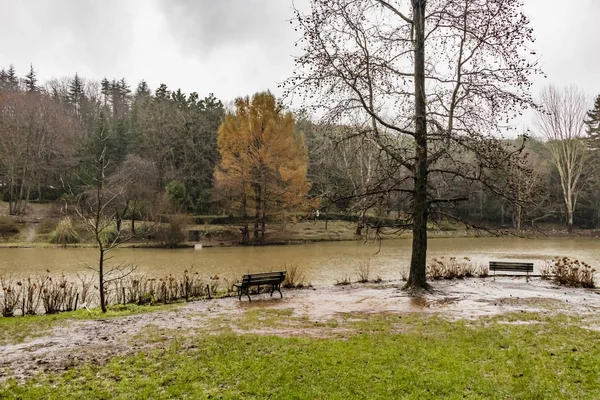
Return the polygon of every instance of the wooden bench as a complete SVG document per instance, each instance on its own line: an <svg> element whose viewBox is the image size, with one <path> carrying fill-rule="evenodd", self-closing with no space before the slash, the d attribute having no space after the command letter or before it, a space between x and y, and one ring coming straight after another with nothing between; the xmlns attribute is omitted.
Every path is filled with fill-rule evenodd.
<svg viewBox="0 0 600 400"><path fill-rule="evenodd" d="M497 271L518 272L526 272L526 279L528 282L529 273L533 272L533 268L534 264L526 262L516 262L494 261L489 261L489 267L490 271L494 271L494 279Z"/></svg>
<svg viewBox="0 0 600 400"><path fill-rule="evenodd" d="M241 282L234 284L238 291L239 295L239 301L245 292L251 302L249 291L249 288L253 286L271 286L271 290L270 295L272 296L275 290L279 291L282 299L283 297L280 287L284 280L286 275L286 271L277 271L279 272L253 273L244 275Z"/></svg>

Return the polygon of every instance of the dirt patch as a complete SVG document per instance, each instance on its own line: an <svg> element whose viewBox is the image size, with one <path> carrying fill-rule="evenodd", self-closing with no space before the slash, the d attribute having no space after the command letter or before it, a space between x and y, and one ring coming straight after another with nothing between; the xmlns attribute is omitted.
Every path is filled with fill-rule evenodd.
<svg viewBox="0 0 600 400"><path fill-rule="evenodd" d="M433 292L419 296L411 296L399 289L401 282L385 283L381 285L354 285L342 287L321 287L308 290L284 291L285 299L271 298L267 295L255 296L251 303L233 298L194 302L169 310L119 318L79 321L66 321L46 335L22 343L0 346L0 382L10 377L27 378L41 371L57 371L84 363L102 364L115 355L126 355L165 344L169 330L192 334L200 330L208 332L229 329L233 332L284 336L343 337L351 333L343 324L344 318L357 314L397 313L401 314L418 313L436 314L449 319L474 319L512 312L557 312L588 316L596 315L600 309L600 297L598 291L557 287L546 281L500 278L495 281L491 279L476 279L448 282L433 282ZM168 333L157 333L166 337L164 341L134 340L150 326ZM245 325L240 321L251 319L255 313L267 313L263 326L259 322Z"/></svg>

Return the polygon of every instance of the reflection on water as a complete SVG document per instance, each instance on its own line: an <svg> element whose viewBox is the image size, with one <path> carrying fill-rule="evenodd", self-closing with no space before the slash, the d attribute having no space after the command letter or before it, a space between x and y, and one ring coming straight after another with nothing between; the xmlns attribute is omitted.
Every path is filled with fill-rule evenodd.
<svg viewBox="0 0 600 400"><path fill-rule="evenodd" d="M240 247L169 250L164 249L117 249L109 254L113 257L108 263L112 265L130 263L138 265L139 271L153 275L178 274L190 268L205 276L218 275L226 277L238 277L245 273L283 269L287 265L296 264L304 270L308 281L314 284L330 284L347 274L354 275L357 268L366 261L370 263L372 277L379 275L384 279L400 279L402 272L407 270L409 264L411 240L388 240L380 243L348 242L336 242L286 246ZM593 238L524 239L516 238L454 238L450 239L433 239L429 241L428 257L468 257L475 262L508 259L534 260L538 266L545 260L558 256L566 256L588 262L600 270L600 240ZM21 275L41 273L50 268L51 272L73 275L78 272L91 272L85 267L94 265L98 250L92 249L0 249L0 273L8 273Z"/></svg>

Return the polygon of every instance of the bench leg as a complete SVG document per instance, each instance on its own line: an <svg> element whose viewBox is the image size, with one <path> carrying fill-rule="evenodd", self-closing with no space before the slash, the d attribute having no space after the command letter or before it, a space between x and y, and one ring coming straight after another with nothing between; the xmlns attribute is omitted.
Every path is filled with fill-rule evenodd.
<svg viewBox="0 0 600 400"><path fill-rule="evenodd" d="M283 297L282 293L280 289L280 284L278 284L276 288L277 292L278 290L282 299Z"/></svg>
<svg viewBox="0 0 600 400"><path fill-rule="evenodd" d="M249 302L251 302L251 298L249 292L249 288L250 287L246 288L246 293L249 300Z"/></svg>

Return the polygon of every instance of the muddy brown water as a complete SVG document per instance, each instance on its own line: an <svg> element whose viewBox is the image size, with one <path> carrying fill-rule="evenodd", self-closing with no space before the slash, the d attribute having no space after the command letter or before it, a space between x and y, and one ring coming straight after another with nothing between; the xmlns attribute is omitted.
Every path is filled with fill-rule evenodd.
<svg viewBox="0 0 600 400"><path fill-rule="evenodd" d="M399 279L409 266L411 240L385 240L380 243L366 242L335 242L282 246L205 248L200 250L188 249L167 250L163 249L117 249L110 253L109 265L133 264L138 266L138 272L156 276L181 274L185 269L196 271L206 277L215 275L231 278L238 277L245 273L283 269L287 265L299 265L306 275L306 281L316 285L329 285L348 275L353 279L357 268L366 262L370 264L372 278L378 275L385 279ZM533 260L537 268L555 256L566 256L600 266L600 238L553 238L533 239L511 238L452 238L448 239L430 239L427 258L440 257L468 257L476 263L485 263L491 260ZM86 266L94 265L97 255L97 249L64 249L58 248L32 249L0 249L0 274L6 273L17 276L42 273L47 269L53 272L73 276L78 273L92 273Z"/></svg>

